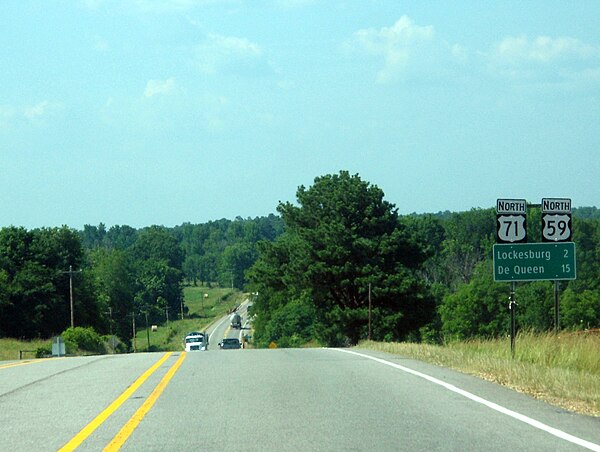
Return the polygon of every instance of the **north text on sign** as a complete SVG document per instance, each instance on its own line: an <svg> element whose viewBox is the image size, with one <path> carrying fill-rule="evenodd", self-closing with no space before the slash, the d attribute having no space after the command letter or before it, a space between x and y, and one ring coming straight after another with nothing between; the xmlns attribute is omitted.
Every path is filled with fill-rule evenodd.
<svg viewBox="0 0 600 452"><path fill-rule="evenodd" d="M571 199L546 199L546 198L542 200L542 212L560 212L571 213Z"/></svg>
<svg viewBox="0 0 600 452"><path fill-rule="evenodd" d="M497 202L497 213L526 213L526 202L519 200L502 200L500 198Z"/></svg>

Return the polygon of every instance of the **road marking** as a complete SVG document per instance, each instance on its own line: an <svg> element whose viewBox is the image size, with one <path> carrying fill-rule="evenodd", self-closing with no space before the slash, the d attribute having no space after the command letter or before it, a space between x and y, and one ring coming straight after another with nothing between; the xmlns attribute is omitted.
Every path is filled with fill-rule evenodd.
<svg viewBox="0 0 600 452"><path fill-rule="evenodd" d="M145 416L155 403L179 368L186 356L186 352L182 352L179 358L173 366L169 370L142 405L133 415L112 440L103 450L106 451L118 451L127 440Z"/></svg>
<svg viewBox="0 0 600 452"><path fill-rule="evenodd" d="M209 336L209 342L213 341L212 340L212 336L217 329L226 321L229 319L229 315L227 315L213 328L212 332Z"/></svg>
<svg viewBox="0 0 600 452"><path fill-rule="evenodd" d="M164 356L145 372L114 401L94 419L87 425L64 446L58 451L70 451L74 450L87 438L131 396L168 358L173 353L168 351Z"/></svg>
<svg viewBox="0 0 600 452"><path fill-rule="evenodd" d="M585 440L574 436L528 417L482 398L443 381L437 379L428 375L386 360L349 350L341 349L329 349L363 357L395 368L424 379L441 386L449 390L506 415L565 440L593 451L600 452L600 445Z"/></svg>
<svg viewBox="0 0 600 452"><path fill-rule="evenodd" d="M41 362L48 362L48 359L39 359L35 360L29 360L12 363L7 364L3 365L0 365L0 369L8 368L13 367L25 365L38 363ZM63 358L50 358L53 359L65 359Z"/></svg>

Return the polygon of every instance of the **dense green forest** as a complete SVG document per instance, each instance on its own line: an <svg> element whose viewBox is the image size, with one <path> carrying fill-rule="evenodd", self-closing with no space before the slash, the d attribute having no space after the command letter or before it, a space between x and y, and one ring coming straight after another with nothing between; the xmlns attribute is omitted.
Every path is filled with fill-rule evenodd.
<svg viewBox="0 0 600 452"><path fill-rule="evenodd" d="M253 294L255 318L254 343L263 347L274 341L280 346L299 346L311 342L326 345L349 345L366 338L387 341L407 340L437 342L473 337L506 335L509 329L508 284L493 282L492 246L495 241L496 216L494 208L432 214L398 215L398 208L386 200L382 189L344 171L316 178L312 187L298 187L296 202L281 202L277 207L278 215L166 227L154 226L140 229L124 226L85 225L81 232L67 227L30 229L12 226L0 229L0 337L45 338L62 332L70 326L70 283L73 291L75 326L90 327L102 334L114 333L126 344L130 343L132 318L157 324L188 314L181 290L184 284L208 284L239 288ZM561 328L573 329L600 327L600 212L594 206L573 209L573 239L577 247L577 279L560 284ZM552 281L517 283L517 327L542 331L553 329L554 287ZM541 242L541 214L538 207L528 207L528 242Z"/></svg>
<svg viewBox="0 0 600 452"><path fill-rule="evenodd" d="M257 257L256 243L263 240L273 240L282 233L283 225L280 217L272 216L252 219L221 220L198 225L184 224L174 228L155 226L140 229L124 226L85 225L81 232L65 227L27 230L21 227L0 228L0 337L31 338L46 338L60 333L70 326L70 283L73 289L74 325L92 328L102 334L114 333L126 344L130 344L133 316L138 324L158 324L187 314L182 291L184 283L196 284L200 282L243 289L245 271ZM69 267L75 271L69 276Z"/></svg>

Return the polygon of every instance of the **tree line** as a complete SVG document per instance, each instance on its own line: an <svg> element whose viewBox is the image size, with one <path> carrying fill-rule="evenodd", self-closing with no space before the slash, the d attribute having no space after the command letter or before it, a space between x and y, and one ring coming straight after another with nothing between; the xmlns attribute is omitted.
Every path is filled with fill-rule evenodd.
<svg viewBox="0 0 600 452"><path fill-rule="evenodd" d="M13 226L0 229L0 337L31 338L46 338L61 333L70 326L70 308L71 286L75 326L90 327L102 334L114 334L128 347L132 338L133 322L159 324L189 314L183 298L184 282L220 285L242 289L244 284L244 272L256 257L256 243L261 240L271 240L280 233L283 226L279 216L271 216L252 219L221 220L198 225L186 224L172 228L155 226L139 229L126 226L85 225L81 232L68 227L31 229Z"/></svg>
<svg viewBox="0 0 600 452"><path fill-rule="evenodd" d="M350 345L367 338L386 341L407 340L436 342L480 336L506 335L509 327L508 284L493 282L492 253L496 227L495 210L478 208L465 212L401 215L379 187L341 170L338 174L317 177L311 187L298 187L295 202L281 202L277 207L278 215L248 219L222 220L171 227L154 226L138 229L126 226L85 225L81 232L67 227L30 229L15 226L0 228L0 337L43 338L63 332L70 324L70 286L73 290L75 326L91 327L102 334L115 334L127 345L132 337L132 322L158 324L187 314L182 288L185 283L232 287L252 293L255 317L253 338L256 345L300 346L312 342L328 345ZM600 327L600 212L594 207L574 209L573 238L577 247L577 280L560 284L561 327L572 329ZM542 331L553 328L554 287L550 281L517 283L517 322L519 327ZM541 242L541 211L532 206L528 210L528 241Z"/></svg>

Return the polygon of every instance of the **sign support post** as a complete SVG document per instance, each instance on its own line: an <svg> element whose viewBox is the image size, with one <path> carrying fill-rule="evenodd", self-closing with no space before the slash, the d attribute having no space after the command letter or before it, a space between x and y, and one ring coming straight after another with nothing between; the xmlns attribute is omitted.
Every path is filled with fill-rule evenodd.
<svg viewBox="0 0 600 452"><path fill-rule="evenodd" d="M572 225L572 216L571 199L567 198L542 198L542 238L543 242L571 242L573 230ZM560 292L560 281L555 279L554 282L554 328L555 334L558 334L560 327L559 304Z"/></svg>
<svg viewBox="0 0 600 452"><path fill-rule="evenodd" d="M560 281L555 279L554 284L554 321L555 319L554 326L555 334L559 334L558 333L560 329L559 304L559 297Z"/></svg>
<svg viewBox="0 0 600 452"><path fill-rule="evenodd" d="M511 288L509 302L510 315L511 319L510 334L511 355L513 359L515 355L516 339L516 310L515 289L516 284L513 280L511 283Z"/></svg>
<svg viewBox="0 0 600 452"><path fill-rule="evenodd" d="M525 199L497 199L496 210L496 240L498 244L522 244L527 242L527 223L526 219L527 209L527 204ZM510 319L510 335L511 355L514 359L515 352L516 334L516 312L515 289L516 285L515 280L510 278L511 285L509 301ZM497 273L505 275L512 271L506 266L496 266L496 245L494 245L494 275L496 280Z"/></svg>

